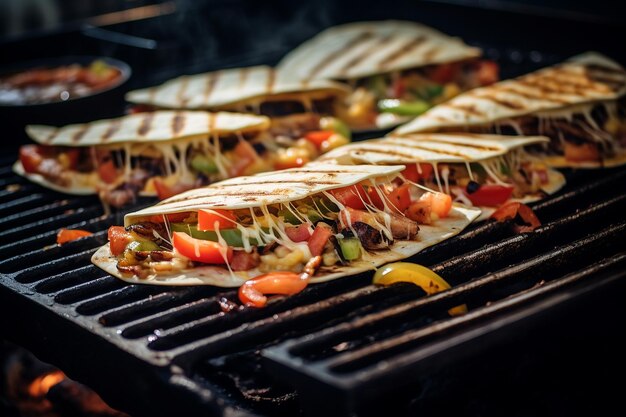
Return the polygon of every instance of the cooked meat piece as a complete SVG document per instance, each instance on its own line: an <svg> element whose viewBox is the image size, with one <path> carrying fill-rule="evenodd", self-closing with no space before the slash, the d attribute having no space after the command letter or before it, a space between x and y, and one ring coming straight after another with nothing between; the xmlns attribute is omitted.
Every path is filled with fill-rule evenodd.
<svg viewBox="0 0 626 417"><path fill-rule="evenodd" d="M407 218L399 214L394 213L390 213L391 219L390 226L392 235L394 239L398 239L411 240L418 234L419 228L418 224L414 221ZM382 218L378 220L384 224ZM381 217L383 215L378 215Z"/></svg>
<svg viewBox="0 0 626 417"><path fill-rule="evenodd" d="M230 263L231 268L235 271L246 271L256 267L261 263L260 256L255 247L251 254L243 250L237 250L233 251L233 257Z"/></svg>
<svg viewBox="0 0 626 417"><path fill-rule="evenodd" d="M126 230L131 231L142 237L142 238L154 241L158 240L160 238L154 237L154 231L155 231L162 236L166 235L166 231L164 226L162 223L146 222L141 222L139 223L133 224L127 227Z"/></svg>
<svg viewBox="0 0 626 417"><path fill-rule="evenodd" d="M361 243L364 248L369 250L382 249L387 247L387 243L383 241L383 234L377 230L373 227L365 223L361 222L353 222L352 227L356 233ZM343 232L344 236L348 236L353 235L352 231L349 229L347 229Z"/></svg>

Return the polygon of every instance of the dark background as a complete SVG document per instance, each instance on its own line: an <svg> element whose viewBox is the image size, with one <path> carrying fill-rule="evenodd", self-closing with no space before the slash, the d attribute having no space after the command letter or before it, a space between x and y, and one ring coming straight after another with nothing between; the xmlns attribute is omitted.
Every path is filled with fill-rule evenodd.
<svg viewBox="0 0 626 417"><path fill-rule="evenodd" d="M24 132L24 125L33 123L63 125L122 115L127 110L122 94L128 90L157 84L175 76L223 68L261 64L274 64L290 50L327 27L347 22L363 20L405 19L424 23L483 48L486 57L500 62L502 78L513 77L588 50L597 50L626 63L626 50L623 46L626 21L617 1L572 2L568 1L372 0L268 0L172 0L168 1L124 0L81 1L77 0L1 0L0 8L0 75L8 69L35 61L40 64L51 58L70 55L106 56L123 60L132 67L132 78L111 97L84 105L49 108L15 109L0 107L0 123L4 128L4 136L0 141L3 148L12 148L29 141Z"/></svg>

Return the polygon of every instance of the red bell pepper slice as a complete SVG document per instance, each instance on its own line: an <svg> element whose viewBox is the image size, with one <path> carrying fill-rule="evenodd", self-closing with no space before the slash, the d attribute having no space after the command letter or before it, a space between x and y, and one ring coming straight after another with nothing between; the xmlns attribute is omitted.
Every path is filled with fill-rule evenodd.
<svg viewBox="0 0 626 417"><path fill-rule="evenodd" d="M280 271L278 272L273 272L261 275L245 282L239 289L238 295L241 302L246 306L259 308L265 306L267 302L267 297L263 294L271 294L292 295L302 291L308 285L308 279L301 278L299 274L287 271Z"/></svg>
<svg viewBox="0 0 626 417"><path fill-rule="evenodd" d="M223 248L218 242L196 239L185 233L179 232L173 232L172 237L172 244L177 251L184 256L194 261L210 264L224 264L231 261L233 256L233 249L230 247ZM225 256L222 255L225 250Z"/></svg>
<svg viewBox="0 0 626 417"><path fill-rule="evenodd" d="M57 244L61 245L68 242L84 237L93 235L93 233L85 230L75 229L69 229L61 228L57 234Z"/></svg>
<svg viewBox="0 0 626 417"><path fill-rule="evenodd" d="M114 256L118 256L122 254L132 239L130 232L126 231L124 227L120 226L111 226L108 230L108 238L111 252Z"/></svg>
<svg viewBox="0 0 626 417"><path fill-rule="evenodd" d="M477 190L471 193L465 190L465 194L475 206L497 206L505 202L510 199L514 188L513 186L507 186L491 184L486 184L480 186Z"/></svg>
<svg viewBox="0 0 626 417"><path fill-rule="evenodd" d="M198 230L203 231L212 231L216 230L215 224L218 224L219 229L236 228L236 218L233 212L228 210L212 209L214 210L198 210Z"/></svg>

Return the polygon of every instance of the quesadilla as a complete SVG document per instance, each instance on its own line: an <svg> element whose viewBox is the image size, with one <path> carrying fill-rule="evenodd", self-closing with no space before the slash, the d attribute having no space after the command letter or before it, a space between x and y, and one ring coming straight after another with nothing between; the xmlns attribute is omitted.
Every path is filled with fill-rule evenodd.
<svg viewBox="0 0 626 417"><path fill-rule="evenodd" d="M543 162L531 156L524 150L526 146L548 142L548 138L539 136L531 137L518 137L465 133L450 133L448 134L414 134L403 137L388 137L380 139L357 142L334 150L320 159L318 163L357 164L391 165L402 164L407 166L402 175L405 181L438 190L469 206L479 206L487 216L494 208L512 199L526 203L538 200L557 191L565 185L565 179L562 174L547 167Z"/></svg>
<svg viewBox="0 0 626 417"><path fill-rule="evenodd" d="M134 200L138 194L155 195L162 199L182 191L232 177L285 167L285 158L296 158L296 163L300 165L315 157L318 151L312 143L305 139L294 144L277 141L268 131L270 120L264 116L223 112L213 113L201 111L156 111L125 116L120 118L60 127L33 125L26 128L29 135L39 145L25 145L20 150L20 160L13 166L16 172L40 184L59 191L74 194L99 194L104 201L116 207L121 207Z"/></svg>
<svg viewBox="0 0 626 417"><path fill-rule="evenodd" d="M235 68L178 77L158 86L127 92L126 100L139 106L140 110L172 109L226 111L264 115L271 118L270 133L284 141L296 141L310 132L323 131L333 131L339 135L329 141L326 147L334 147L346 143L350 137L350 130L339 120L334 117L338 102L350 92L349 87L343 84L327 80L303 81L293 77L289 72L278 71L268 66L253 66L255 67Z"/></svg>
<svg viewBox="0 0 626 417"><path fill-rule="evenodd" d="M429 224L420 224L402 215L403 207L427 192L411 185L402 183L397 176L404 166L343 166L318 164L313 166L226 180L206 187L188 191L152 206L125 216L125 227L114 226L109 229L109 242L93 255L92 262L109 273L128 282L161 285L212 285L224 287L238 287L247 280L272 271L300 272L312 257L321 257L321 266L309 282L320 282L373 269L385 263L405 258L460 232L479 214L479 210L453 206L445 217Z"/></svg>
<svg viewBox="0 0 626 417"><path fill-rule="evenodd" d="M535 146L530 149L548 164L555 167L578 167L587 168L616 166L626 164L626 71L620 65L601 54L590 52L573 58L563 63L486 87L474 89L436 107L396 130L394 134L405 135L417 132L456 131L526 135L544 135L550 137L550 142L539 146Z"/></svg>
<svg viewBox="0 0 626 417"><path fill-rule="evenodd" d="M467 45L461 40L444 34L432 28L414 22L390 20L352 23L329 28L307 41L285 56L276 67L281 71L289 72L304 80L330 79L350 82L354 88L353 93L344 100L344 107L338 116L355 129L371 129L392 127L424 112L434 104L444 101L467 89L498 81L498 67L495 62L480 60L481 50Z"/></svg>

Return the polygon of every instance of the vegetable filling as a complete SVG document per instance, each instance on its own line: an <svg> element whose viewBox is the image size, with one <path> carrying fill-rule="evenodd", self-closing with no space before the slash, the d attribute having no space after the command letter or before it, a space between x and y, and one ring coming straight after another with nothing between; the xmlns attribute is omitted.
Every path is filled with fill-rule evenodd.
<svg viewBox="0 0 626 417"><path fill-rule="evenodd" d="M393 182L369 180L354 185L315 194L302 200L235 210L213 209L140 217L127 227L114 226L109 229L110 252L117 258L117 270L144 278L161 273L169 273L204 265L219 265L234 271L255 271L254 275L284 271L300 274L313 259L319 257L319 261L313 261L315 268L359 261L367 258L369 253L388 249L397 240L415 240L419 230L419 224L430 224L435 218L447 216L451 208L451 198L445 194L427 191L398 177ZM419 215L414 214L415 205L419 206Z"/></svg>

